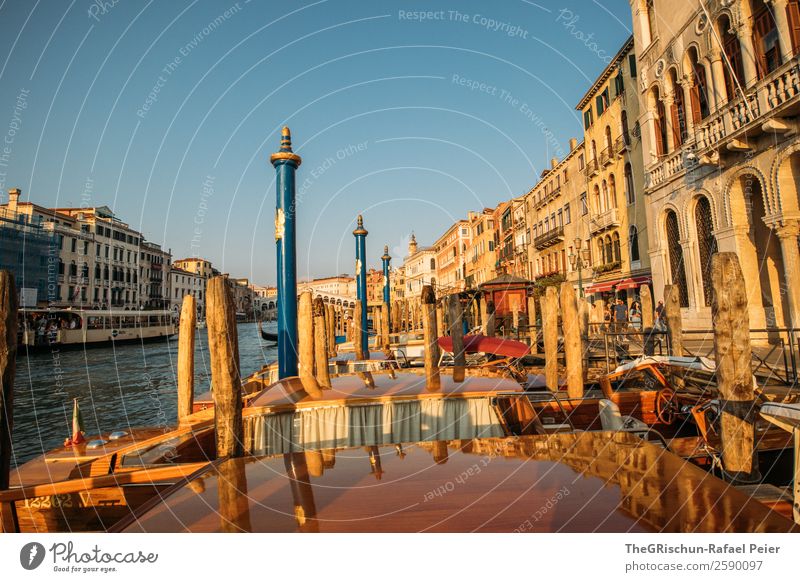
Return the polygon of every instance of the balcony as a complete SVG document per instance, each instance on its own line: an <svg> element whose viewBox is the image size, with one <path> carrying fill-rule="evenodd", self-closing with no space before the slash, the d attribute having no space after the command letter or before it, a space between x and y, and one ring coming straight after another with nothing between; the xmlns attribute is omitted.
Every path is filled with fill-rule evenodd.
<svg viewBox="0 0 800 582"><path fill-rule="evenodd" d="M735 151L742 151L737 138L769 132L784 133L789 130L788 126L780 121L781 117L796 115L798 111L796 106L800 92L800 69L798 58L795 57L763 79L759 80L744 96L731 100L695 127L695 135L696 147L702 163L705 154L724 149Z"/></svg>
<svg viewBox="0 0 800 582"><path fill-rule="evenodd" d="M685 169L684 153L684 149L678 149L661 160L651 168L646 177L646 183L648 187L655 187L671 179Z"/></svg>
<svg viewBox="0 0 800 582"><path fill-rule="evenodd" d="M629 133L623 133L616 138L614 145L614 149L617 155L620 156L627 150L631 143L631 139Z"/></svg>
<svg viewBox="0 0 800 582"><path fill-rule="evenodd" d="M615 261L603 264L593 267L593 272L595 276L598 276L607 273L619 270L621 269L621 261Z"/></svg>
<svg viewBox="0 0 800 582"><path fill-rule="evenodd" d="M537 199L535 203L535 208L539 209L551 201L559 197L561 191L561 187L559 186Z"/></svg>
<svg viewBox="0 0 800 582"><path fill-rule="evenodd" d="M596 159L590 159L587 163L584 169L585 175L590 177L596 175L599 171L599 166Z"/></svg>
<svg viewBox="0 0 800 582"><path fill-rule="evenodd" d="M590 220L589 228L592 235L620 225L617 209L616 208L612 208L594 216Z"/></svg>
<svg viewBox="0 0 800 582"><path fill-rule="evenodd" d="M544 249L563 241L564 237L564 228L562 226L534 238L534 247L538 250Z"/></svg>
<svg viewBox="0 0 800 582"><path fill-rule="evenodd" d="M613 145L609 145L609 146L602 150L600 154L600 164L604 167L612 162L614 158L614 150Z"/></svg>

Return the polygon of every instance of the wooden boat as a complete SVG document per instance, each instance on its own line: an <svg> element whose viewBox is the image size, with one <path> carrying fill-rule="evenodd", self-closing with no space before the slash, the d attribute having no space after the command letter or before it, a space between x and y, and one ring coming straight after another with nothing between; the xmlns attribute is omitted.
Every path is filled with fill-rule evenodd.
<svg viewBox="0 0 800 582"><path fill-rule="evenodd" d="M176 333L172 311L150 311L55 309L31 309L25 308L19 310L19 352L23 353L27 350L58 348L101 346L120 343L149 341L169 338Z"/></svg>

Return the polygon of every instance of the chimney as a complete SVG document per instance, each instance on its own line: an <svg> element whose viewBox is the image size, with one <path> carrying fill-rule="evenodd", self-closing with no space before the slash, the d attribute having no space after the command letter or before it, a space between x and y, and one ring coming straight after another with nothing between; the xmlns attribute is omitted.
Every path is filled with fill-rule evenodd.
<svg viewBox="0 0 800 582"><path fill-rule="evenodd" d="M8 209L10 213L16 213L17 211L19 198L21 194L21 191L18 187L13 189L9 189L8 194L9 194L8 205Z"/></svg>
<svg viewBox="0 0 800 582"><path fill-rule="evenodd" d="M574 151L576 148L578 143L576 138L571 138L569 141L569 146L570 152Z"/></svg>
<svg viewBox="0 0 800 582"><path fill-rule="evenodd" d="M558 158L554 157L552 158L551 159L551 168L554 169L558 166L559 161Z"/></svg>

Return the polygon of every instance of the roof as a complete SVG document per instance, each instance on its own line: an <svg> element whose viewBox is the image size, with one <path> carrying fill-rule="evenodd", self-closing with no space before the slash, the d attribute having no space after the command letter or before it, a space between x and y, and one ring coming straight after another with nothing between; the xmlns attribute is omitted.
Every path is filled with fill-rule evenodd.
<svg viewBox="0 0 800 582"><path fill-rule="evenodd" d="M532 281L510 274L505 273L489 281L482 283L480 287L490 286L513 285L528 285L532 284Z"/></svg>
<svg viewBox="0 0 800 582"><path fill-rule="evenodd" d="M632 34L625 42L622 47L612 59L576 106L576 110L582 110L603 83L610 77L612 73L617 67L622 60L626 53L630 51L634 45L634 38Z"/></svg>
<svg viewBox="0 0 800 582"><path fill-rule="evenodd" d="M786 532L796 529L792 522L702 469L630 433L586 432L534 436L483 438L321 449L217 461L143 505L134 517L123 520L113 530L131 532L210 532L233 531L276 532L719 532Z"/></svg>

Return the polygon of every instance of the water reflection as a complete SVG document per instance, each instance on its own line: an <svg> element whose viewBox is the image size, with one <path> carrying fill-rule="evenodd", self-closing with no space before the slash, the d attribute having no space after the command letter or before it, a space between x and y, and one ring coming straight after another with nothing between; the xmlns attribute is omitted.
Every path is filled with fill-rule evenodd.
<svg viewBox="0 0 800 582"><path fill-rule="evenodd" d="M175 424L177 397L175 376L177 368L177 340L173 339L144 344L132 344L83 350L65 350L25 355L18 357L15 391L13 462L20 464L61 444L71 431L71 398L79 398L83 414L84 428L87 434L145 426L171 427ZM277 349L261 340L255 323L238 325L242 376L248 375L277 358ZM210 382L210 364L207 346L207 333L204 328L196 333L195 376L195 393L207 392ZM264 325L266 331L275 331L276 324L271 322Z"/></svg>

